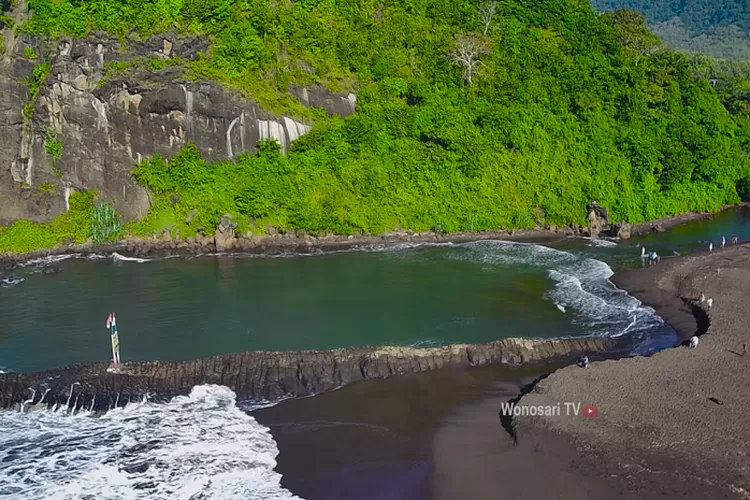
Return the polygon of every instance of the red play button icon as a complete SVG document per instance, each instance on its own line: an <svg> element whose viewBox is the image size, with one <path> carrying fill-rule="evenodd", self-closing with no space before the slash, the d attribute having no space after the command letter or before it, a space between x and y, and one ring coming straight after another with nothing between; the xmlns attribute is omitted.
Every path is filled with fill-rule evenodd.
<svg viewBox="0 0 750 500"><path fill-rule="evenodd" d="M586 417L598 417L598 407L595 405L588 404L590 405L584 405L583 408L583 416Z"/></svg>

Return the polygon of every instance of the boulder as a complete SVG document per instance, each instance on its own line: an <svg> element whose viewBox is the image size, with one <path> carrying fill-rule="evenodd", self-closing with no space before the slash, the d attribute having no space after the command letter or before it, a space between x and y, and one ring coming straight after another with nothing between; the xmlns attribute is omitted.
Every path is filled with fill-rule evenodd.
<svg viewBox="0 0 750 500"><path fill-rule="evenodd" d="M214 243L217 252L226 251L231 249L234 247L235 235L235 231L238 226L238 224L231 219L231 215L226 214L221 217L220 222L216 229L214 236Z"/></svg>
<svg viewBox="0 0 750 500"><path fill-rule="evenodd" d="M591 210L588 214L589 225L588 232L591 237L597 237L602 230L604 226L602 218L599 216L595 210Z"/></svg>
<svg viewBox="0 0 750 500"><path fill-rule="evenodd" d="M609 224L608 213L607 209L599 204L595 201L591 201L587 206L587 210L594 211L599 218L603 220L605 226Z"/></svg>
<svg viewBox="0 0 750 500"><path fill-rule="evenodd" d="M632 230L631 225L624 221L619 222L619 223L611 225L611 232L612 236L617 237L621 239L630 239Z"/></svg>
<svg viewBox="0 0 750 500"><path fill-rule="evenodd" d="M609 227L608 213L607 209L597 204L594 200L587 205L588 212L589 228L588 234L592 237L597 237L603 229Z"/></svg>

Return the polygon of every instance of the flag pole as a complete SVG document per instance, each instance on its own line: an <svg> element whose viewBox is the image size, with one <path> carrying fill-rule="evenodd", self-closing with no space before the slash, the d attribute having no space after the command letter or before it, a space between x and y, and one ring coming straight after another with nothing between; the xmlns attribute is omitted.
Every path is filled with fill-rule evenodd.
<svg viewBox="0 0 750 500"><path fill-rule="evenodd" d="M118 368L120 363L119 344L119 338L116 325L116 318L114 313L110 313L107 319L106 326L110 331L112 352L113 367Z"/></svg>

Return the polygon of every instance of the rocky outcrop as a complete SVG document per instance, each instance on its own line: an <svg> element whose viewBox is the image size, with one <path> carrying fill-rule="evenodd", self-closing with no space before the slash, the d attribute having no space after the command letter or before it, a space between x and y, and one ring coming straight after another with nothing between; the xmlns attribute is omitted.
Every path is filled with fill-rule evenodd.
<svg viewBox="0 0 750 500"><path fill-rule="evenodd" d="M158 153L169 158L189 141L193 141L208 160L235 158L243 152L254 152L260 139L276 139L285 152L293 141L310 130L311 122L271 114L251 100L245 99L213 82L188 80L176 62L194 60L209 47L207 40L200 38L186 38L170 33L141 40L130 38L124 41L101 33L84 38L49 41L24 36L14 37L12 30L5 30L6 52L0 64L0 225L21 218L42 222L66 210L67 197L72 190L97 189L128 219L144 215L150 204L149 193L137 184L131 174L134 163ZM354 113L356 97L351 93L337 94L320 87L289 89L304 105L322 107L330 114L348 115ZM50 72L41 75L38 96L30 95L28 82L34 79L34 68L47 61ZM130 70L123 72L113 71L124 61L130 61ZM149 61L164 60L166 67L156 71Z"/></svg>
<svg viewBox="0 0 750 500"><path fill-rule="evenodd" d="M274 352L258 351L224 355L179 362L160 361L124 363L119 372L109 372L107 363L84 364L47 372L0 374L0 408L65 405L72 409L104 410L149 396L154 401L165 401L176 395L187 394L196 384L218 384L227 386L236 392L239 400L259 400L276 401L283 398L305 396L330 390L355 382L437 369L451 365L476 366L499 362L510 365L569 359L579 355L600 353L616 348L615 339L575 339L537 340L512 338L480 345L457 345L429 348L391 347L365 347L318 351Z"/></svg>
<svg viewBox="0 0 750 500"><path fill-rule="evenodd" d="M221 217L220 222L216 229L214 237L214 244L217 252L227 251L233 248L233 243L235 239L235 231L237 227L237 223L231 220L230 216L226 215Z"/></svg>
<svg viewBox="0 0 750 500"><path fill-rule="evenodd" d="M612 224L610 228L611 235L614 237L618 237L621 239L630 239L632 231L631 225L624 221L622 221L616 224Z"/></svg>
<svg viewBox="0 0 750 500"><path fill-rule="evenodd" d="M608 213L605 207L600 206L593 200L587 207L588 211L589 229L589 233L591 237L597 237L604 229L609 227Z"/></svg>

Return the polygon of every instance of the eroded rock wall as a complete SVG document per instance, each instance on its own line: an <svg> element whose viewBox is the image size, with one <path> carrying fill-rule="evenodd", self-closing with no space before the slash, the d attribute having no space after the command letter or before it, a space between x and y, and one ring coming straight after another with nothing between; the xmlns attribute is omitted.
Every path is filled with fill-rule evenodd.
<svg viewBox="0 0 750 500"><path fill-rule="evenodd" d="M184 77L183 70L170 65L159 71L143 69L118 76L110 73L114 62L135 59L194 60L209 49L207 40L199 38L185 39L173 34L155 36L145 41L131 40L121 41L105 34L96 34L83 39L44 41L40 38L14 37L12 30L5 30L6 52L0 64L0 225L21 218L40 221L49 220L66 209L67 195L73 190L98 189L128 220L144 215L150 205L149 193L137 184L131 173L136 162L157 153L170 157L189 141L193 141L210 161L236 157L243 152L254 152L259 139L275 138L286 152L294 140L310 130L312 124L267 112L254 102L243 98L213 82L192 80ZM294 88L290 91L306 106L321 106L330 114L348 115L354 112L355 98L353 94L334 94L323 88ZM28 82L33 79L34 68L45 61L50 64L49 74L43 79L38 95L31 100ZM62 144L61 158L54 158L44 143L51 140Z"/></svg>

